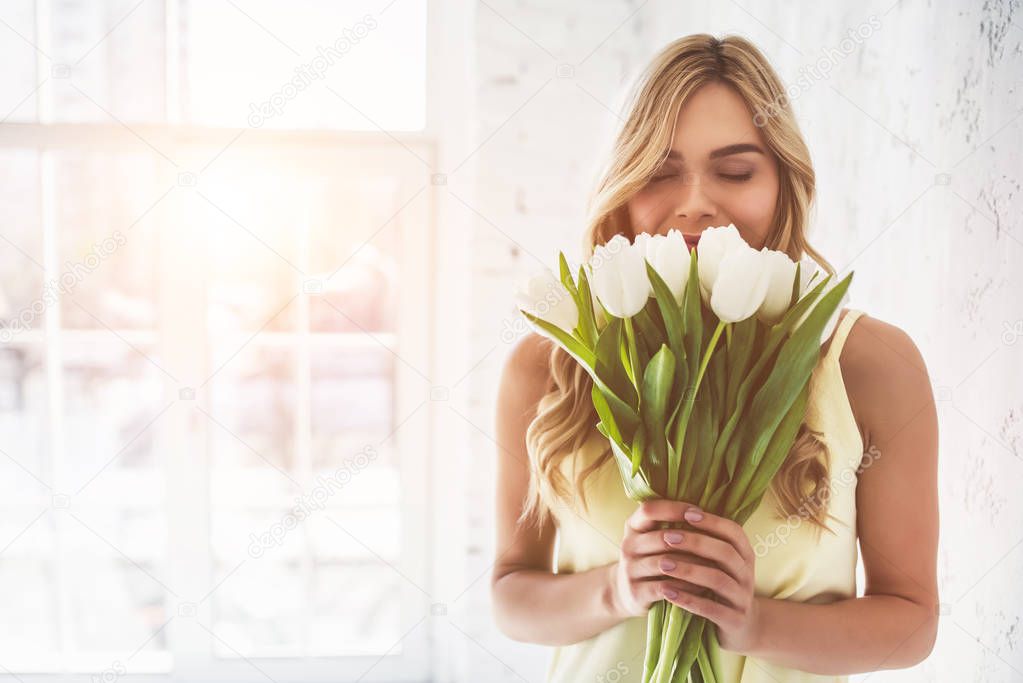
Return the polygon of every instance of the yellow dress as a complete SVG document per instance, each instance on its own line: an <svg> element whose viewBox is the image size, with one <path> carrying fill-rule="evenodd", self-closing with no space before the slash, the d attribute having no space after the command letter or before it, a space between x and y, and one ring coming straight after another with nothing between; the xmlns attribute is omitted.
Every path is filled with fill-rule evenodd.
<svg viewBox="0 0 1023 683"><path fill-rule="evenodd" d="M856 596L857 539L856 534L856 471L863 455L863 443L848 400L838 359L850 329L862 311L848 309L834 330L830 345L812 372L806 419L808 425L822 433L830 455L830 498L828 526L834 533L815 533L812 523L797 516L786 518L776 512L777 499L771 489L743 527L756 555L755 594L761 596L811 603L825 603ZM617 468L611 461L586 479L588 514L568 508L565 504L557 504L552 511L558 530L555 561L559 573L579 572L617 561L626 520L638 504L626 497ZM554 648L547 676L548 683L572 683L586 681L628 683L641 681L647 620L645 616L626 620L588 640ZM847 676L822 676L777 666L765 661L722 650L715 663L719 683L798 683L847 682ZM605 444L597 429L562 470L568 476L600 455Z"/></svg>

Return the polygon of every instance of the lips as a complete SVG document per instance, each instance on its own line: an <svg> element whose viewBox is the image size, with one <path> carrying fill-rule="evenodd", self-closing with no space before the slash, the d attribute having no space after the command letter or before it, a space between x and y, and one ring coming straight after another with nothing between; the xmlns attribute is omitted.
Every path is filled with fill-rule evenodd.
<svg viewBox="0 0 1023 683"><path fill-rule="evenodd" d="M692 249L696 248L700 238L700 234L690 235L684 234L683 236L688 248Z"/></svg>

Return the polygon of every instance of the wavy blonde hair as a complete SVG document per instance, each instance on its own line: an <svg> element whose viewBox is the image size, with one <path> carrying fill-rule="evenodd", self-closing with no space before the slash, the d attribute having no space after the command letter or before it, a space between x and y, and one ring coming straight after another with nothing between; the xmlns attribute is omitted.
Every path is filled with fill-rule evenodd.
<svg viewBox="0 0 1023 683"><path fill-rule="evenodd" d="M836 270L806 241L808 214L814 198L815 178L810 156L778 76L755 45L738 36L717 37L697 33L673 41L657 54L641 75L630 95L629 113L616 138L606 170L589 201L589 219L582 246L585 258L618 233L634 237L625 202L655 174L672 142L677 113L690 95L709 81L729 84L744 98L769 147L779 162L779 189L774 216L765 246L787 253L794 261L807 255L833 276ZM550 387L526 433L531 472L529 489L520 521L532 520L543 524L556 500L575 505L577 496L586 510L584 480L613 459L609 445L592 463L578 470L572 483L561 470L562 461L576 453L594 433L598 418L590 400L591 377L562 347L550 344ZM827 504L830 499L828 452L821 435L803 423L787 458L770 486L780 505L779 514L809 519L817 533L827 528Z"/></svg>

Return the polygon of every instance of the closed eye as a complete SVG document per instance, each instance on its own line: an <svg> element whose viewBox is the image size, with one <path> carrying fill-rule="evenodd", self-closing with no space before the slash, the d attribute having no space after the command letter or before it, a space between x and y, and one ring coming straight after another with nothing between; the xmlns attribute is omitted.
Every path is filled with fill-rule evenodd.
<svg viewBox="0 0 1023 683"><path fill-rule="evenodd" d="M752 178L753 172L743 174L720 174L721 177L727 180L738 182L742 182L750 180ZM649 182L659 182L670 178L677 177L677 174L665 174L652 177Z"/></svg>

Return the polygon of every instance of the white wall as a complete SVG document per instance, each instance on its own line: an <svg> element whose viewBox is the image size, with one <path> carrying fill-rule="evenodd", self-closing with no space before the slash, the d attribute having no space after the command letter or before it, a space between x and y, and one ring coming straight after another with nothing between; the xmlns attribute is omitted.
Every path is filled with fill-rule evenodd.
<svg viewBox="0 0 1023 683"><path fill-rule="evenodd" d="M923 351L939 402L941 518L940 589L945 608L935 653L912 671L876 673L869 680L1017 680L1023 677L1023 425L1019 388L1023 373L1023 238L1020 151L1023 146L1023 17L1019 2L935 3L923 0L835 3L762 1L757 3L557 2L536 3L490 0L475 5L478 128L471 243L474 265L470 281L471 361L479 363L459 389L468 391L473 425L467 477L467 577L482 576L493 562L492 497L495 451L491 440L496 381L508 347L508 324L518 324L509 295L514 282L533 266L552 263L558 249L577 255L585 201L616 120L615 110L628 79L666 42L691 32L739 33L755 41L790 85L831 48L843 51L849 29L863 31L849 54L832 57L830 76L813 80L793 101L819 176L819 201L811 239L839 270L856 269L851 305L905 329ZM512 642L497 633L489 616L488 576L483 575L458 602L449 616L471 639L459 680L543 681L546 649Z"/></svg>

